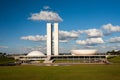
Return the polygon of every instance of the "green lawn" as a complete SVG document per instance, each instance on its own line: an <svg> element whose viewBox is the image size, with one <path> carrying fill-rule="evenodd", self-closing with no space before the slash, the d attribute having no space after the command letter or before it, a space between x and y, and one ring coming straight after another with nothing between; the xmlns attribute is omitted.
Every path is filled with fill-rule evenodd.
<svg viewBox="0 0 120 80"><path fill-rule="evenodd" d="M10 57L5 57L7 56L3 57L5 56L0 56L0 64L3 64L11 62L15 62L14 58Z"/></svg>
<svg viewBox="0 0 120 80"><path fill-rule="evenodd" d="M0 80L120 80L120 65L114 64L116 65L111 64L113 65L102 65L102 64L97 65L93 64L95 65L89 64L91 65L86 64L85 66L85 64L81 64L81 65L63 66L31 66L33 65L29 66L4 66L0 67Z"/></svg>
<svg viewBox="0 0 120 80"><path fill-rule="evenodd" d="M120 56L116 56L112 57L108 57L108 61L114 63L120 63Z"/></svg>

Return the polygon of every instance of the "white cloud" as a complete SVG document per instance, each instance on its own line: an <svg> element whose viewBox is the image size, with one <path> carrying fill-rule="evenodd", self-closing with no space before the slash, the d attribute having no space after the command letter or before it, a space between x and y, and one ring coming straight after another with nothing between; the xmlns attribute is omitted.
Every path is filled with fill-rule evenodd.
<svg viewBox="0 0 120 80"><path fill-rule="evenodd" d="M82 30L78 30L77 33L80 34L84 33L86 31Z"/></svg>
<svg viewBox="0 0 120 80"><path fill-rule="evenodd" d="M61 30L59 31L59 42L69 42L70 40L75 40L79 38L81 34L83 34L83 33L87 33L87 34L91 38L92 37L93 39L102 36L102 32L98 30L95 29L89 29L89 30L78 30L78 31L72 30L72 31L63 31L63 30ZM41 36L41 35L32 36L31 34L30 36L24 36L24 37L21 37L21 39L23 39L23 40L42 41L46 40L46 38L47 36ZM85 41L81 41L82 44L86 44L86 42ZM54 35L54 32L53 32ZM89 39L92 40L92 39ZM93 31L91 32L91 31ZM93 37L95 37L93 38ZM94 34L93 33L94 33ZM53 36L54 37L54 36ZM87 39L88 40L88 39Z"/></svg>
<svg viewBox="0 0 120 80"><path fill-rule="evenodd" d="M78 44L85 45L92 45L104 43L103 39L101 38L89 38L85 40L76 40L77 45Z"/></svg>
<svg viewBox="0 0 120 80"><path fill-rule="evenodd" d="M91 49L95 47L93 46L86 46L83 48L86 48Z"/></svg>
<svg viewBox="0 0 120 80"><path fill-rule="evenodd" d="M58 21L63 21L61 17L60 18L59 14L51 11L40 11L40 13L34 13L31 15L32 16L27 19L34 20L47 21L55 21L60 22Z"/></svg>
<svg viewBox="0 0 120 80"><path fill-rule="evenodd" d="M88 34L86 35L90 38L95 37L102 37L103 35L102 31L97 29L90 29L83 31Z"/></svg>
<svg viewBox="0 0 120 80"><path fill-rule="evenodd" d="M43 9L52 9L48 6L43 6Z"/></svg>
<svg viewBox="0 0 120 80"><path fill-rule="evenodd" d="M22 40L26 40L37 41L45 41L46 40L46 36L37 35L35 36L29 35L31 36L25 36L21 37Z"/></svg>
<svg viewBox="0 0 120 80"><path fill-rule="evenodd" d="M59 42L63 42L64 43L69 41L67 40L59 40Z"/></svg>
<svg viewBox="0 0 120 80"><path fill-rule="evenodd" d="M113 37L115 38L110 38L109 42L114 43L120 43L120 37Z"/></svg>
<svg viewBox="0 0 120 80"><path fill-rule="evenodd" d="M86 45L88 43L84 40L76 40L76 43L79 44Z"/></svg>
<svg viewBox="0 0 120 80"><path fill-rule="evenodd" d="M108 46L103 45L99 47L103 48L106 48Z"/></svg>
<svg viewBox="0 0 120 80"><path fill-rule="evenodd" d="M44 53L46 52L46 48L45 50L46 46L42 45L40 46L31 46L25 47L21 47L20 50L21 51L24 53L28 53L35 50L40 51Z"/></svg>
<svg viewBox="0 0 120 80"><path fill-rule="evenodd" d="M8 46L0 46L0 48L8 48Z"/></svg>
<svg viewBox="0 0 120 80"><path fill-rule="evenodd" d="M73 40L78 38L79 36L79 32L77 31L61 31L63 30L59 31L59 42L68 42L69 40ZM26 40L37 41L45 41L47 38L46 34L45 36L41 35L34 35L36 36L28 35L30 36L25 36L21 37L22 40ZM52 34L54 35L54 33ZM53 37L54 37L55 36L53 36Z"/></svg>
<svg viewBox="0 0 120 80"><path fill-rule="evenodd" d="M69 40L73 40L78 38L79 37L79 33L76 31L68 31L70 32L66 31L59 31L59 38L60 42L68 42Z"/></svg>
<svg viewBox="0 0 120 80"><path fill-rule="evenodd" d="M106 29L108 33L113 32L120 32L120 26L114 26L111 24L105 24L107 25L103 25L102 27L105 31Z"/></svg>

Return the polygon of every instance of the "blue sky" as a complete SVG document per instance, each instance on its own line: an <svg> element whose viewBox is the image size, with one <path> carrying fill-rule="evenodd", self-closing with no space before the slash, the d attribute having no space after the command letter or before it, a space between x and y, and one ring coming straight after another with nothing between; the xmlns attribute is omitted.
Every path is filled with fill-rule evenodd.
<svg viewBox="0 0 120 80"><path fill-rule="evenodd" d="M15 54L29 52L32 50L39 50L45 53L46 51L46 23L49 22L56 22L55 18L58 18L59 22L59 28L60 32L59 33L60 36L59 41L60 39L59 45L59 49L60 53L65 52L69 53L71 49L98 49L98 52L105 52L109 50L117 49L120 50L120 0L0 0L0 48L0 52L13 53L17 53ZM49 18L52 20L46 20L46 16L47 15L53 15L53 17ZM33 19L35 13L36 14L38 15L35 17L41 18L37 20L35 19L37 18ZM42 16L38 17L38 16L42 14L42 12L46 14L46 15ZM60 17L63 20L59 20Z"/></svg>

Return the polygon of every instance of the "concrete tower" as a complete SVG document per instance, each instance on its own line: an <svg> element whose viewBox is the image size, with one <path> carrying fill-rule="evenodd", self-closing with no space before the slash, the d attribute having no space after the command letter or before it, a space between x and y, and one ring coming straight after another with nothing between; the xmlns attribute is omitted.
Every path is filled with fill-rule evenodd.
<svg viewBox="0 0 120 80"><path fill-rule="evenodd" d="M52 53L52 24L51 23L47 23L47 56L50 56Z"/></svg>
<svg viewBox="0 0 120 80"><path fill-rule="evenodd" d="M58 28L58 23L54 23L54 55L58 55L59 51L58 50L58 45L59 47L58 42L59 42L58 39L58 31L59 33Z"/></svg>
<svg viewBox="0 0 120 80"><path fill-rule="evenodd" d="M47 56L51 56L52 55L52 52L53 50L52 49L54 49L54 52L53 53L54 53L54 55L59 55L59 51L58 51L58 43L59 41L58 41L58 32L60 31L58 30L58 23L54 23L54 25L52 25L51 23L47 23ZM53 30L52 30L52 26L54 27L54 36L53 36ZM54 37L54 40L51 38ZM51 42L53 41L54 43ZM53 43L54 45L52 45ZM54 46L54 47L53 46ZM53 47L53 48L52 48Z"/></svg>

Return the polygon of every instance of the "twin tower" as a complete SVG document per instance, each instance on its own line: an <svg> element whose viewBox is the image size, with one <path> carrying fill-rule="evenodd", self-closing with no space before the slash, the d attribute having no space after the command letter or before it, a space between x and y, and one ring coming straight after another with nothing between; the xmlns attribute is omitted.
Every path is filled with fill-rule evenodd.
<svg viewBox="0 0 120 80"><path fill-rule="evenodd" d="M50 23L47 23L47 56L51 56L52 54L55 55L59 55L58 44L59 43L58 36L59 31L58 28L58 23L52 23L54 24Z"/></svg>

